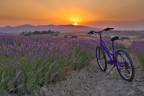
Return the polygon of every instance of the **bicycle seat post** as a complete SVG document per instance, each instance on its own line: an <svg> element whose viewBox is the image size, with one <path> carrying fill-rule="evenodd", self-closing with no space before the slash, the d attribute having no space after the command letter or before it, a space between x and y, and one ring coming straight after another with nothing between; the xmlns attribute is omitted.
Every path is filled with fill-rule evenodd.
<svg viewBox="0 0 144 96"><path fill-rule="evenodd" d="M115 45L113 40L112 42L112 49L114 52L115 49Z"/></svg>
<svg viewBox="0 0 144 96"><path fill-rule="evenodd" d="M100 44L102 40L102 33L101 32L97 34L101 35L100 36Z"/></svg>

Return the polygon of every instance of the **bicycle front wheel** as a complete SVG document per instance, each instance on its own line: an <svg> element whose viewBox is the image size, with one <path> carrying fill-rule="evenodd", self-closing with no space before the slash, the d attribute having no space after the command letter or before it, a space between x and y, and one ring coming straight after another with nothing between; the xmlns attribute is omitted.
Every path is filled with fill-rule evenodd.
<svg viewBox="0 0 144 96"><path fill-rule="evenodd" d="M135 71L134 65L132 60L129 54L124 50L118 50L116 55L117 61L117 69L120 75L124 80L128 81L132 81L134 79Z"/></svg>
<svg viewBox="0 0 144 96"><path fill-rule="evenodd" d="M101 46L97 46L96 51L96 58L100 69L104 72L107 70L107 62L105 53L102 47Z"/></svg>

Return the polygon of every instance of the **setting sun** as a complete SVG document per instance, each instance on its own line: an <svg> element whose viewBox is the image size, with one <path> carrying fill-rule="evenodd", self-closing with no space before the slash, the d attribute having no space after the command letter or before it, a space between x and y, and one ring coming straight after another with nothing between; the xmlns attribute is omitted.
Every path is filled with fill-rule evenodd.
<svg viewBox="0 0 144 96"><path fill-rule="evenodd" d="M76 26L78 25L79 25L79 24L75 22L75 23L72 24Z"/></svg>
<svg viewBox="0 0 144 96"><path fill-rule="evenodd" d="M72 21L73 25L77 26L78 24L79 26L80 19L78 18L70 18L70 21Z"/></svg>

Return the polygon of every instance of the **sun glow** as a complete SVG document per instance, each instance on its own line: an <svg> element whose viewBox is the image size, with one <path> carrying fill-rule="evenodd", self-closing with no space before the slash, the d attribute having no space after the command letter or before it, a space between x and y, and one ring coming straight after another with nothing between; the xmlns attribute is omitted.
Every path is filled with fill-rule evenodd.
<svg viewBox="0 0 144 96"><path fill-rule="evenodd" d="M70 20L73 24L74 25L76 26L79 25L80 19L78 18L70 18Z"/></svg>
<svg viewBox="0 0 144 96"><path fill-rule="evenodd" d="M72 24L76 26L78 25L79 25L79 24L75 22L75 23Z"/></svg>
<svg viewBox="0 0 144 96"><path fill-rule="evenodd" d="M80 19L78 18L70 18L71 21L76 22L80 22Z"/></svg>

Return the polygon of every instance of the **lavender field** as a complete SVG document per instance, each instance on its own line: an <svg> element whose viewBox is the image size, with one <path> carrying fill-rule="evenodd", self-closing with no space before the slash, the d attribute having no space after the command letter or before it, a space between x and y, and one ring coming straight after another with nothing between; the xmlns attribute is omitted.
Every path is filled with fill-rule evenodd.
<svg viewBox="0 0 144 96"><path fill-rule="evenodd" d="M136 41L132 43L131 48L132 52L134 53L141 64L144 69L144 62L143 64L144 60L144 41Z"/></svg>
<svg viewBox="0 0 144 96"><path fill-rule="evenodd" d="M38 89L39 87L56 80L63 80L66 76L67 70L69 69L73 70L80 69L88 64L90 60L94 57L94 53L96 45L98 44L96 40L88 39L84 39L62 38L38 37L30 37L6 35L1 35L0 38L0 89L0 93L3 94L15 93L18 94L25 94L33 92L33 90Z"/></svg>
<svg viewBox="0 0 144 96"><path fill-rule="evenodd" d="M83 38L68 38L58 37L34 36L30 36L10 35L1 35L0 38L0 87L0 95L5 95L14 93L15 94L22 95L27 94L31 94L36 90L45 85L51 82L55 82L61 80L65 80L69 74L69 71L76 70L78 70L84 67L89 64L89 63L95 56L95 47L99 44L97 39ZM136 41L138 42L133 42L130 48L131 48L131 52L133 52L137 56L140 61L140 62L144 62L144 41ZM121 44L116 43L116 48L125 48L125 46ZM108 40L106 40L109 46L111 48L110 44L112 43Z"/></svg>

